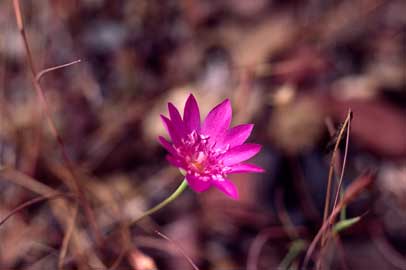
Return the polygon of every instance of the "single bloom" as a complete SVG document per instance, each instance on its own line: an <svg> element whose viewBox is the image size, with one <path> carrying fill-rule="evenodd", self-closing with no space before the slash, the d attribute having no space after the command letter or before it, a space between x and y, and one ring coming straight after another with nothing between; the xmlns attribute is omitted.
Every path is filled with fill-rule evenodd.
<svg viewBox="0 0 406 270"><path fill-rule="evenodd" d="M185 176L189 186L196 192L204 192L212 186L217 188L233 199L238 199L238 192L235 186L228 178L229 174L250 172L259 173L265 170L255 165L244 162L258 153L262 147L258 144L244 144L253 129L254 124L244 124L229 128L232 116L232 110L230 101L226 99L210 111L205 120L201 124L199 108L194 96L191 93L185 104L183 118L177 109L172 103L168 103L169 114L170 118L161 115L162 120L172 141L170 142L160 136L159 140L161 144L169 153L167 157L168 161L185 172Z"/></svg>

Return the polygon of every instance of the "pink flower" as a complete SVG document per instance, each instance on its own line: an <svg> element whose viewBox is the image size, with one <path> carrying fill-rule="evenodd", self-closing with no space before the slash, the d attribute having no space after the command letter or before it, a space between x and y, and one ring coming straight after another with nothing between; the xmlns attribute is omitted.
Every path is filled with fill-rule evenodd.
<svg viewBox="0 0 406 270"><path fill-rule="evenodd" d="M257 154L260 150L261 146L257 144L244 144L253 129L254 124L243 124L229 129L232 116L232 108L229 100L227 99L211 110L201 125L199 108L192 93L188 98L185 105L183 119L177 109L172 103L168 103L168 107L170 119L161 115L162 120L172 141L172 143L160 136L159 140L162 145L170 154L166 157L170 163L186 172L185 176L189 186L196 192L201 192L205 191L212 186L216 187L227 195L234 199L238 199L238 192L234 184L227 178L229 174L249 172L261 173L265 170L255 165L243 162Z"/></svg>

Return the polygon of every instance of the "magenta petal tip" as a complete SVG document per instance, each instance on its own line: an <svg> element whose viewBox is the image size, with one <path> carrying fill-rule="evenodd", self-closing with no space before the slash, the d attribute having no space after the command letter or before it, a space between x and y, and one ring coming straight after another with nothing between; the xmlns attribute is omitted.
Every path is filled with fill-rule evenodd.
<svg viewBox="0 0 406 270"><path fill-rule="evenodd" d="M218 189L231 198L238 201L239 197L238 191L235 185L230 181L226 179L223 180L215 183L215 185Z"/></svg>

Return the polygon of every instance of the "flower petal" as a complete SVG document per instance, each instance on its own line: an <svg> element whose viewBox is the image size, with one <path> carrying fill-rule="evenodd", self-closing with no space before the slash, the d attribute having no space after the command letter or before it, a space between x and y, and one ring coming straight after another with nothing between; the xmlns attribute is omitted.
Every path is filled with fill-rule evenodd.
<svg viewBox="0 0 406 270"><path fill-rule="evenodd" d="M224 181L214 181L212 182L217 188L228 196L235 200L236 200L239 198L238 191L236 187L230 180L226 179L222 180Z"/></svg>
<svg viewBox="0 0 406 270"><path fill-rule="evenodd" d="M184 169L182 163L173 156L169 155L167 155L166 158L170 164L174 166L179 168Z"/></svg>
<svg viewBox="0 0 406 270"><path fill-rule="evenodd" d="M183 137L185 134L184 129L184 125L180 114L176 107L171 103L168 103L168 109L171 120L174 126L180 131L180 135Z"/></svg>
<svg viewBox="0 0 406 270"><path fill-rule="evenodd" d="M226 152L223 157L223 161L225 166L233 165L244 161L252 157L258 153L261 149L261 145L257 144L244 144L235 147Z"/></svg>
<svg viewBox="0 0 406 270"><path fill-rule="evenodd" d="M187 173L186 178L188 184L193 190L197 192L201 192L206 191L209 187L210 189L211 183L208 181L203 181L198 178L198 177L188 174Z"/></svg>
<svg viewBox="0 0 406 270"><path fill-rule="evenodd" d="M198 105L193 95L191 94L190 94L186 102L184 110L184 117L183 117L185 128L188 132L189 133L193 131L194 130L199 130L200 128L200 114Z"/></svg>
<svg viewBox="0 0 406 270"><path fill-rule="evenodd" d="M232 128L227 131L225 136L223 139L222 144L225 145L229 144L231 148L242 144L247 140L251 133L254 126L253 124L242 124L244 125L239 125Z"/></svg>
<svg viewBox="0 0 406 270"><path fill-rule="evenodd" d="M261 173L265 171L264 169L253 164L245 163L239 163L241 164L232 165L231 168L230 174L237 173Z"/></svg>
<svg viewBox="0 0 406 270"><path fill-rule="evenodd" d="M221 103L211 110L207 116L202 126L202 134L210 136L211 140L216 140L216 137L221 134L224 134L228 128L230 124L232 115L232 110L230 101L227 99Z"/></svg>
<svg viewBox="0 0 406 270"><path fill-rule="evenodd" d="M180 142L181 138L181 133L179 129L174 126L171 120L170 120L166 117L162 115L161 114L161 118L168 133L171 138L171 139L174 144L178 144Z"/></svg>
<svg viewBox="0 0 406 270"><path fill-rule="evenodd" d="M173 155L177 155L176 150L174 148L164 137L160 136L158 138L159 142L167 151Z"/></svg>

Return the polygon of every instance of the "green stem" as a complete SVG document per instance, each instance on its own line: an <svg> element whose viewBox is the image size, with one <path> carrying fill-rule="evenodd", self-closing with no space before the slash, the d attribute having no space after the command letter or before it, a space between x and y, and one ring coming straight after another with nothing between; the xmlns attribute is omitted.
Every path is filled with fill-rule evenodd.
<svg viewBox="0 0 406 270"><path fill-rule="evenodd" d="M290 269L290 266L292 263L297 257L305 248L307 244L306 243L304 240L299 239L294 241L293 242L290 247L288 253L284 258L280 264L278 268L279 269L286 270Z"/></svg>
<svg viewBox="0 0 406 270"><path fill-rule="evenodd" d="M138 222L144 218L156 212L167 205L173 201L182 194L184 190L188 187L187 181L185 180L183 180L176 190L168 197L160 203L145 212L139 217L135 219L130 222L130 225L132 225Z"/></svg>

